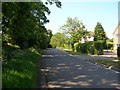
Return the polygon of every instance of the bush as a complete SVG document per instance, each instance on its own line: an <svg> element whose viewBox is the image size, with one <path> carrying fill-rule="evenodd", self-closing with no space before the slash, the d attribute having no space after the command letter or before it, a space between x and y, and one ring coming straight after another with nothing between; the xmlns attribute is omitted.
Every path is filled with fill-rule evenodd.
<svg viewBox="0 0 120 90"><path fill-rule="evenodd" d="M72 49L72 46L67 44L64 44L64 48L67 49Z"/></svg>
<svg viewBox="0 0 120 90"><path fill-rule="evenodd" d="M75 51L88 54L93 54L91 55L97 54L98 55L103 54L103 48L101 42L95 41L91 42L81 43L75 43L74 46Z"/></svg>
<svg viewBox="0 0 120 90"><path fill-rule="evenodd" d="M79 48L78 50L79 46L80 43L75 43L74 46L74 50L78 52Z"/></svg>
<svg viewBox="0 0 120 90"><path fill-rule="evenodd" d="M101 55L103 54L103 47L102 43L98 41L94 41L93 44L94 42L94 54Z"/></svg>
<svg viewBox="0 0 120 90"><path fill-rule="evenodd" d="M104 49L111 49L112 51L113 47L113 43L109 42L110 43L106 44Z"/></svg>
<svg viewBox="0 0 120 90"><path fill-rule="evenodd" d="M94 55L95 51L94 53L94 42L88 42L88 46L87 53L90 54Z"/></svg>
<svg viewBox="0 0 120 90"><path fill-rule="evenodd" d="M2 48L2 57L3 61L9 60L13 57L13 53L15 50L19 50L19 47L11 46L12 45L7 45L3 47Z"/></svg>

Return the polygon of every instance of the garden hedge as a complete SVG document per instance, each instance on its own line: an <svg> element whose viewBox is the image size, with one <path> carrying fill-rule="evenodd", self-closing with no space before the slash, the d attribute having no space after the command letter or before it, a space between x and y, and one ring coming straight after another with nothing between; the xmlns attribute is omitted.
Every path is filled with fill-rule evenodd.
<svg viewBox="0 0 120 90"><path fill-rule="evenodd" d="M103 54L103 50L102 43L98 41L91 41L93 42L79 43L75 43L74 46L75 51L83 53L95 55L99 55Z"/></svg>

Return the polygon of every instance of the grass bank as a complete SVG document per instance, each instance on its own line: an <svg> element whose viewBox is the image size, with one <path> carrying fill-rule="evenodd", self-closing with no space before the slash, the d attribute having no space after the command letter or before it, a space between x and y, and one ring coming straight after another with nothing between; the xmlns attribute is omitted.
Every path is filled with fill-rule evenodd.
<svg viewBox="0 0 120 90"><path fill-rule="evenodd" d="M37 70L36 67L38 62L39 62L41 54L33 48L29 48L31 49L22 50L18 49L20 50L15 50L14 53L13 59L12 57L10 60L3 62L3 66L2 79L2 87L5 88L34 88L36 85Z"/></svg>
<svg viewBox="0 0 120 90"><path fill-rule="evenodd" d="M75 52L71 50L63 50L66 52L72 55L86 55L79 52Z"/></svg>
<svg viewBox="0 0 120 90"><path fill-rule="evenodd" d="M120 70L120 59L118 60L88 60L88 61L101 66L111 69L115 70L120 72L119 68Z"/></svg>

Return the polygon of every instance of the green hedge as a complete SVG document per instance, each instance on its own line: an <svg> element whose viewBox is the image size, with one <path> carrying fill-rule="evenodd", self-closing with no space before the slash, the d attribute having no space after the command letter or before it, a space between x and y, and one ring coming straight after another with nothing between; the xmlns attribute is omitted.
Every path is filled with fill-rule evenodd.
<svg viewBox="0 0 120 90"><path fill-rule="evenodd" d="M113 50L113 43L109 42L111 43L107 43L106 42L105 47L104 49L108 49Z"/></svg>
<svg viewBox="0 0 120 90"><path fill-rule="evenodd" d="M101 42L95 41L91 42L81 43L75 43L74 46L75 51L88 54L97 55L103 54L103 48Z"/></svg>

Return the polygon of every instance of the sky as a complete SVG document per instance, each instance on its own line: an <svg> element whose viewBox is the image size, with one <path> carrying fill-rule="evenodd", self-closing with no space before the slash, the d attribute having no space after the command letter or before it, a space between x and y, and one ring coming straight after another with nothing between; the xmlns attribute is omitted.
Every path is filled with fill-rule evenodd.
<svg viewBox="0 0 120 90"><path fill-rule="evenodd" d="M66 23L67 18L69 17L73 18L77 17L85 26L88 31L94 31L95 25L96 27L97 22L100 22L102 25L109 38L113 38L113 33L116 28L118 24L118 1L116 0L112 1L114 0L106 0L106 2L102 2L98 0L97 2L94 0L91 1L87 0L82 1L78 0L60 0L62 4L62 8L58 8L54 5L48 5L49 9L50 9L51 13L52 14L48 15L47 16L50 21L50 22L45 25L46 28L52 30L53 34L57 33L55 32L60 32L59 30L60 26L61 26Z"/></svg>

